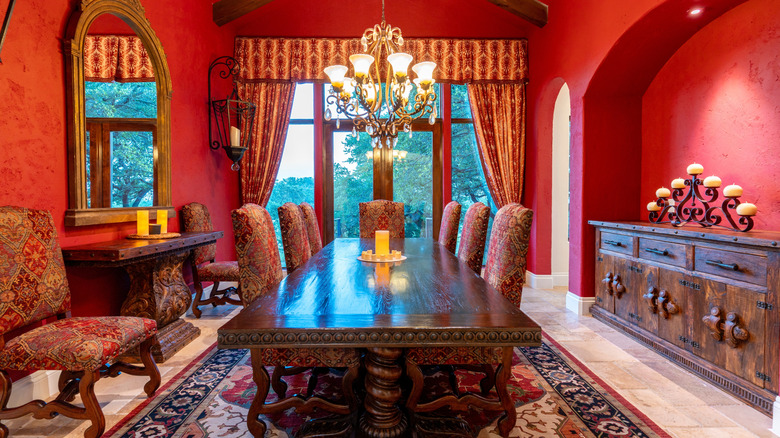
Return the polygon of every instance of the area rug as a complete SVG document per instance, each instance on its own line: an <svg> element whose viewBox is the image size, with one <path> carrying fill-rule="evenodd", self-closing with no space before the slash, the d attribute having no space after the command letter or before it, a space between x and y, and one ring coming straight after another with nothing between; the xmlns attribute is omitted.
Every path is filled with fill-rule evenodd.
<svg viewBox="0 0 780 438"><path fill-rule="evenodd" d="M517 423L510 437L611 437L667 438L667 434L597 377L553 340L547 337L541 347L516 349L509 392L517 407ZM253 382L249 353L245 350L219 350L213 347L175 377L152 398L143 403L108 432L105 437L183 438L252 437L246 427L246 416L256 390ZM291 437L308 418L289 410L265 419L268 429L265 438L281 438ZM472 410L459 415L471 425L475 436L479 438L496 438L500 436L496 427L500 413L485 413L480 410ZM449 378L445 373L434 369L426 378L426 393L433 397L449 390ZM316 392L338 399L340 376L334 371L319 378ZM457 371L460 388L479 392L480 373ZM309 374L288 377L289 391L304 393ZM271 390L268 401L276 399Z"/></svg>

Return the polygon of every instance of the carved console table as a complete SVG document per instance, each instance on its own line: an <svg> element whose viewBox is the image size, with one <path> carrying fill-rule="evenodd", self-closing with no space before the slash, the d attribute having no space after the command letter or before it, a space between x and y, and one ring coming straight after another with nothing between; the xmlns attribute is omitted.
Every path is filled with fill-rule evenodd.
<svg viewBox="0 0 780 438"><path fill-rule="evenodd" d="M157 363L162 363L200 334L200 329L180 318L190 306L192 298L190 289L183 279L182 268L184 262L193 248L213 243L224 235L222 231L208 232L182 233L181 237L162 240L132 240L124 239L64 248L63 255L68 266L123 267L130 277L130 289L121 309L121 315L145 317L156 320L159 332L158 337L159 344L151 348Z"/></svg>
<svg viewBox="0 0 780 438"><path fill-rule="evenodd" d="M780 233L753 231L748 233L640 222L591 222L596 228L596 304L590 309L594 317L636 338L651 348L769 414L778 392L778 378L780 374L780 355L778 335L780 331L780 296Z"/></svg>

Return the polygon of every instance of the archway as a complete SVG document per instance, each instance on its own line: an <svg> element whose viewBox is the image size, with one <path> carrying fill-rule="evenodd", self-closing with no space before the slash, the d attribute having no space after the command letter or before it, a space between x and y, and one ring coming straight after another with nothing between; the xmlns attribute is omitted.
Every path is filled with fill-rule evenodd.
<svg viewBox="0 0 780 438"><path fill-rule="evenodd" d="M553 113L552 140L552 171L551 240L551 271L553 286L568 286L569 254L569 212L570 132L571 105L569 87L565 82L559 92L555 102Z"/></svg>

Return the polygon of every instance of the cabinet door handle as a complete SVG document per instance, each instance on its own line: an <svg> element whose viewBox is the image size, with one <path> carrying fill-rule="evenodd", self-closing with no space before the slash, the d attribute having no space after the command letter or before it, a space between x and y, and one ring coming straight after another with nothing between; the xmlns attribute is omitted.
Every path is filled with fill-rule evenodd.
<svg viewBox="0 0 780 438"><path fill-rule="evenodd" d="M608 240L603 240L604 243L610 245L619 247L622 246L622 243L618 241Z"/></svg>
<svg viewBox="0 0 780 438"><path fill-rule="evenodd" d="M708 260L704 262L709 265L715 266L726 269L730 270L737 271L739 270L739 266L736 264L727 264L720 261Z"/></svg>
<svg viewBox="0 0 780 438"><path fill-rule="evenodd" d="M661 250L654 248L646 248L645 251L651 253L660 255L665 256L669 255L669 254L668 250L664 249L665 250Z"/></svg>

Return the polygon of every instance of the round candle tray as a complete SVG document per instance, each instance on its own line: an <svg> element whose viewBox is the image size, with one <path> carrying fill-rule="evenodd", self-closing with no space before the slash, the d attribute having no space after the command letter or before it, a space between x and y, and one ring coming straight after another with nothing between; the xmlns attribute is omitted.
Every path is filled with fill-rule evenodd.
<svg viewBox="0 0 780 438"><path fill-rule="evenodd" d="M152 240L169 239L179 237L182 235L179 233L172 232L170 233L152 234L142 235L136 234L132 234L127 236L128 239L139 240Z"/></svg>
<svg viewBox="0 0 780 438"><path fill-rule="evenodd" d="M393 251L389 254L385 255L379 255L375 254L371 251L364 251L361 255L357 257L358 260L366 262L378 263L385 262L393 262L405 260L406 256L402 255L400 251Z"/></svg>

